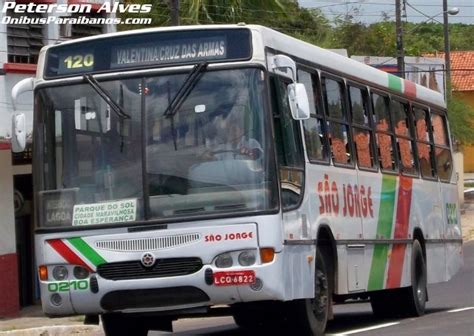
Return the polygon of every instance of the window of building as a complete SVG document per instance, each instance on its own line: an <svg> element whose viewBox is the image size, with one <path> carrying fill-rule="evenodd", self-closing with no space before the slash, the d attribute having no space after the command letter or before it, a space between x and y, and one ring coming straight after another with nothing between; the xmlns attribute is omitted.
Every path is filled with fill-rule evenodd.
<svg viewBox="0 0 474 336"><path fill-rule="evenodd" d="M434 148L437 172L439 177L441 181L449 182L451 178L453 168L452 157L449 145L449 141L447 129L446 117L436 113L432 113L431 116L432 131L433 131Z"/></svg>
<svg viewBox="0 0 474 336"><path fill-rule="evenodd" d="M11 63L16 63L37 64L40 51L44 45L43 40L44 35L43 32L44 25L38 24L15 24L7 24L7 40L8 62ZM25 15L21 13L16 13L12 10L8 10L5 14L6 15L18 20ZM29 13L28 16L34 22L41 18L43 14L33 13Z"/></svg>
<svg viewBox="0 0 474 336"><path fill-rule="evenodd" d="M320 96L317 84L317 75L305 71L299 70L298 73L298 81L304 84L307 92L310 105L310 118L303 121L304 136L305 140L307 154L310 161L328 161L328 152L325 135L324 122L320 103L319 105Z"/></svg>
<svg viewBox="0 0 474 336"><path fill-rule="evenodd" d="M416 138L417 142L418 160L421 173L423 178L434 178L436 175L433 162L433 147L431 143L430 145L428 110L415 107L413 109L414 118Z"/></svg>
<svg viewBox="0 0 474 336"><path fill-rule="evenodd" d="M60 36L66 38L72 38L72 39L91 36L103 34L104 30L104 25L100 24L100 20L96 20L96 24L92 23L86 24L65 24L60 27ZM71 14L71 18L78 18L85 15L92 20L95 19L103 19L104 15L101 13L90 13L86 14L78 13Z"/></svg>
<svg viewBox="0 0 474 336"><path fill-rule="evenodd" d="M397 139L397 143L401 172L405 174L415 175L417 172L414 157L414 147L413 140L411 135L409 117L409 105L396 100L391 100L391 110L393 117L394 129Z"/></svg>
<svg viewBox="0 0 474 336"><path fill-rule="evenodd" d="M327 78L323 78L322 82L323 100L327 118L328 136L331 149L332 159L335 164L341 164L345 165L352 164L352 158L350 144L350 133L343 98L343 87L342 82Z"/></svg>
<svg viewBox="0 0 474 336"><path fill-rule="evenodd" d="M380 169L387 171L395 171L397 167L396 163L397 163L395 155L394 143L394 137L392 131L391 120L389 110L388 97L373 93L372 98L373 109L374 113L373 117L376 134L376 139Z"/></svg>
<svg viewBox="0 0 474 336"><path fill-rule="evenodd" d="M375 165L375 160L372 142L373 142L373 134L370 125L367 90L358 88L353 86L349 86L349 91L350 105L352 114L353 134L358 165L362 168L373 168Z"/></svg>

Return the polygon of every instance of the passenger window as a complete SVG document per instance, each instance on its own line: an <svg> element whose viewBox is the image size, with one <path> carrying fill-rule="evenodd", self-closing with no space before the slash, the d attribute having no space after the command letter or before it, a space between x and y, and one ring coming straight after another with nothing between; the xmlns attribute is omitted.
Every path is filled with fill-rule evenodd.
<svg viewBox="0 0 474 336"><path fill-rule="evenodd" d="M373 136L369 121L369 112L367 104L368 97L366 90L350 86L349 89L349 96L352 115L353 131L354 140L358 165L363 168L372 168L375 166L375 162L372 143Z"/></svg>
<svg viewBox="0 0 474 336"><path fill-rule="evenodd" d="M342 85L340 82L330 79L325 78L323 82L324 82L323 87L324 100L326 111L327 116L333 118L339 119L341 120L345 120L345 115L343 110L342 89Z"/></svg>
<svg viewBox="0 0 474 336"><path fill-rule="evenodd" d="M433 138L435 147L435 156L437 172L439 177L443 181L448 182L450 181L453 169L452 157L449 145L449 140L447 134L447 125L445 117L439 114L431 113L431 118L433 134Z"/></svg>
<svg viewBox="0 0 474 336"><path fill-rule="evenodd" d="M310 118L303 121L304 136L308 158L311 161L328 161L328 151L326 145L324 123L322 114L319 109L320 109L319 101L320 97L317 85L317 75L309 73L305 71L299 70L298 73L298 78L299 82L304 84L307 92L310 104Z"/></svg>
<svg viewBox="0 0 474 336"><path fill-rule="evenodd" d="M434 167L433 162L433 147L431 143L430 145L429 128L428 111L420 108L414 107L413 109L417 143L418 156L418 160L421 173L424 178L433 178L436 176Z"/></svg>
<svg viewBox="0 0 474 336"><path fill-rule="evenodd" d="M342 97L342 83L332 79L324 78L322 85L325 109L327 117L328 136L330 144L333 162L336 164L352 164L349 134L349 125L348 125Z"/></svg>
<svg viewBox="0 0 474 336"><path fill-rule="evenodd" d="M441 115L435 114L433 112L431 120L433 129L433 136L435 145L437 145L448 146L447 133L446 135L444 118Z"/></svg>
<svg viewBox="0 0 474 336"><path fill-rule="evenodd" d="M413 175L416 174L416 169L413 152L414 146L411 136L411 133L409 127L410 124L408 120L408 116L409 108L407 104L394 100L392 100L391 104L391 108L394 119L394 127L395 133L397 137L397 142L401 167L401 172L405 174L409 174Z"/></svg>
<svg viewBox="0 0 474 336"><path fill-rule="evenodd" d="M382 170L387 170L394 171L396 168L396 164L394 146L394 142L388 104L388 98L374 93L372 96L372 101L374 113L373 119L375 124L377 148L378 150L379 163Z"/></svg>

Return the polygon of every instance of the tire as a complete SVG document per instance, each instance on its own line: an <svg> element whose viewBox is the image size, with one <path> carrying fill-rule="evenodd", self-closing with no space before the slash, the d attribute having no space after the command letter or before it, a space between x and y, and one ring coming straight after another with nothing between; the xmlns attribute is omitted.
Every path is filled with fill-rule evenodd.
<svg viewBox="0 0 474 336"><path fill-rule="evenodd" d="M101 317L102 321L103 329L106 336L127 336L131 335L138 336L144 336L148 335L148 329L141 320L134 318L125 316L122 314L103 314Z"/></svg>
<svg viewBox="0 0 474 336"><path fill-rule="evenodd" d="M408 316L422 316L425 312L427 297L427 275L426 264L421 245L418 240L414 240L412 248L411 275L412 287L404 288L403 299L406 303L405 311Z"/></svg>
<svg viewBox="0 0 474 336"><path fill-rule="evenodd" d="M412 285L410 287L388 290L372 293L370 297L373 313L378 317L384 318L395 317L420 316L424 315L427 298L427 276L426 265L421 245L418 240L414 240L412 247L411 266L411 281Z"/></svg>
<svg viewBox="0 0 474 336"><path fill-rule="evenodd" d="M288 309L291 310L292 319L295 323L295 327L299 329L298 335L307 335L320 336L324 335L328 319L330 300L330 295L327 270L325 260L318 247L316 254L315 288L315 297L312 299L298 300L294 302L294 307Z"/></svg>

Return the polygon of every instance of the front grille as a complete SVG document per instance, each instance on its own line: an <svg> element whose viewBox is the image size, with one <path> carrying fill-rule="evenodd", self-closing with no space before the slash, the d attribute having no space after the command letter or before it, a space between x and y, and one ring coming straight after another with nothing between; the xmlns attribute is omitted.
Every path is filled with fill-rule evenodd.
<svg viewBox="0 0 474 336"><path fill-rule="evenodd" d="M125 252L132 251L143 252L177 247L197 242L201 239L201 235L198 233L186 233L184 234L180 234L165 236L129 239L97 241L95 245L98 249L114 251L120 251Z"/></svg>
<svg viewBox="0 0 474 336"><path fill-rule="evenodd" d="M136 279L155 278L187 275L192 274L200 270L203 265L201 259L192 257L188 258L179 258L157 259L153 267L145 268L140 261L130 261L110 263L99 265L96 272L103 278L111 280L127 280Z"/></svg>
<svg viewBox="0 0 474 336"><path fill-rule="evenodd" d="M105 310L109 311L129 309L146 308L165 307L199 303L204 303L210 300L207 294L198 288L189 286L184 286L182 287L175 287L151 289L125 290L115 291L105 294L101 300L101 307Z"/></svg>

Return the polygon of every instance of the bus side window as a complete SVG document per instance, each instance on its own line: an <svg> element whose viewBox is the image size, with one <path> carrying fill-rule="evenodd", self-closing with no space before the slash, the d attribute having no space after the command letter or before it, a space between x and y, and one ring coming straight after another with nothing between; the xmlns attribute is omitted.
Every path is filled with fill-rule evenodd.
<svg viewBox="0 0 474 336"><path fill-rule="evenodd" d="M322 83L325 110L327 118L328 134L331 150L333 163L338 164L348 165L353 164L350 146L349 127L344 106L343 98L342 83L333 79L323 78Z"/></svg>
<svg viewBox="0 0 474 336"><path fill-rule="evenodd" d="M435 154L436 164L438 175L441 181L449 182L451 178L453 168L452 159L449 143L446 120L445 116L435 113L431 113L431 121L433 134L433 138L435 147Z"/></svg>
<svg viewBox="0 0 474 336"><path fill-rule="evenodd" d="M436 177L433 161L433 146L430 142L429 127L428 111L417 107L413 107L414 117L415 129L417 144L418 156L418 160L421 173L422 177L431 179Z"/></svg>
<svg viewBox="0 0 474 336"><path fill-rule="evenodd" d="M372 93L372 101L374 114L373 116L376 133L376 138L380 168L384 171L395 171L397 166L395 156L394 141L388 105L388 98L375 93Z"/></svg>
<svg viewBox="0 0 474 336"><path fill-rule="evenodd" d="M393 100L391 102L391 110L393 118L395 134L397 137L397 142L399 154L401 173L406 174L415 175L417 172L414 157L414 146L410 130L409 113L409 108L408 104Z"/></svg>
<svg viewBox="0 0 474 336"><path fill-rule="evenodd" d="M308 158L311 161L328 161L328 151L325 138L325 130L323 117L320 103L319 105L320 96L317 84L317 75L305 71L299 70L298 73L298 81L304 84L307 92L310 104L310 118L303 121L304 136Z"/></svg>
<svg viewBox="0 0 474 336"><path fill-rule="evenodd" d="M373 168L375 165L375 159L373 151L373 133L370 125L369 112L367 98L367 91L353 86L349 86L349 92L350 104L352 115L353 133L358 165L362 168Z"/></svg>
<svg viewBox="0 0 474 336"><path fill-rule="evenodd" d="M292 118L288 102L287 89L288 84L281 79L273 77L271 80L271 86L274 126L277 156L280 175L281 194L283 210L288 210L298 206L303 196L304 174L304 163L301 139L298 122Z"/></svg>

